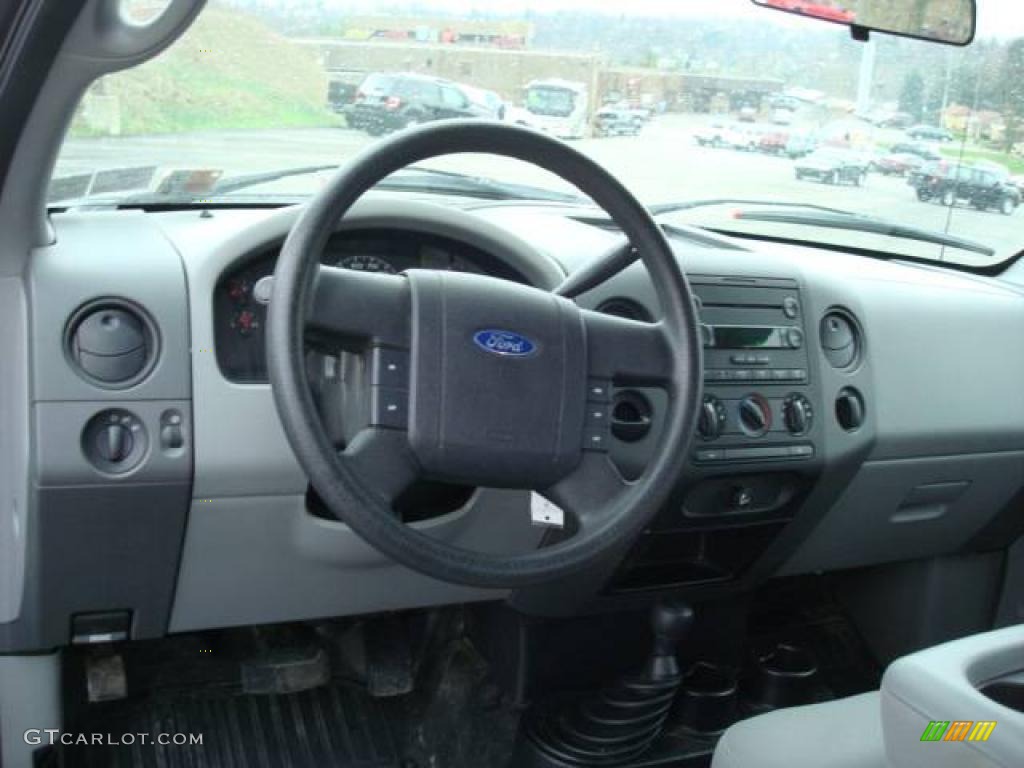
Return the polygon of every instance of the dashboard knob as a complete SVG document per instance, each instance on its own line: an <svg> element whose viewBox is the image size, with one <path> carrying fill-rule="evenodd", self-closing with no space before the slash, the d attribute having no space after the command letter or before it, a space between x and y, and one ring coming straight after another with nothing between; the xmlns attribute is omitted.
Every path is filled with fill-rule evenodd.
<svg viewBox="0 0 1024 768"><path fill-rule="evenodd" d="M770 429L772 421L770 406L763 396L756 394L745 396L739 403L739 416L740 426L747 435L753 437L759 437L763 435Z"/></svg>
<svg viewBox="0 0 1024 768"><path fill-rule="evenodd" d="M123 461L131 454L134 443L130 429L122 424L109 424L99 431L96 438L96 450L100 457L111 464L117 464Z"/></svg>
<svg viewBox="0 0 1024 768"><path fill-rule="evenodd" d="M726 411L723 403L715 397L710 395L704 397L698 424L698 433L705 440L713 440L719 437L723 433L726 421Z"/></svg>
<svg viewBox="0 0 1024 768"><path fill-rule="evenodd" d="M786 426L789 432L794 435L804 435L810 430L813 419L813 409L808 399L802 395L795 394L788 397L784 402L783 409Z"/></svg>

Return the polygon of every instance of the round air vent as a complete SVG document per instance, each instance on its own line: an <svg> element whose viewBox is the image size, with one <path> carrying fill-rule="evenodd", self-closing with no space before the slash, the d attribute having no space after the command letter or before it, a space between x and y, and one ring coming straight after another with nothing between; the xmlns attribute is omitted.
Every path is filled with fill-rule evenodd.
<svg viewBox="0 0 1024 768"><path fill-rule="evenodd" d="M652 322L653 318L650 312L642 305L631 299L617 297L606 300L597 306L597 311L609 315L645 322Z"/></svg>
<svg viewBox="0 0 1024 768"><path fill-rule="evenodd" d="M611 422L611 431L616 438L625 442L636 442L643 439L650 431L652 424L652 405L646 396L640 392L633 390L623 390L616 393L613 404Z"/></svg>
<svg viewBox="0 0 1024 768"><path fill-rule="evenodd" d="M156 357L156 335L153 325L140 309L126 302L111 299L91 303L78 310L69 322L65 349L75 369L88 380L99 385L109 387L125 387L138 382L148 373Z"/></svg>
<svg viewBox="0 0 1024 768"><path fill-rule="evenodd" d="M820 337L824 353L828 361L834 368L845 369L853 367L859 359L861 351L862 340L859 328L855 320L846 312L839 310L831 310L823 317L820 327Z"/></svg>

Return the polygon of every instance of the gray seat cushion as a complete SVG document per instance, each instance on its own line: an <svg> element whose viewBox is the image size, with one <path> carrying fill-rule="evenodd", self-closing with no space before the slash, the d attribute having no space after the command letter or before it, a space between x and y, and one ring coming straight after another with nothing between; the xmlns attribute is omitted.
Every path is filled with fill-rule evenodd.
<svg viewBox="0 0 1024 768"><path fill-rule="evenodd" d="M717 747L713 757L712 768L887 768L881 721L880 695L878 691L823 703L779 710L742 721L727 729Z"/></svg>

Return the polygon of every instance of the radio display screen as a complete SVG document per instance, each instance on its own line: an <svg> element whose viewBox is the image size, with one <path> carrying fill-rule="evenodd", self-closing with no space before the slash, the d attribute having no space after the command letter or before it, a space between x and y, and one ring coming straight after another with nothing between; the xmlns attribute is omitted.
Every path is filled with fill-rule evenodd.
<svg viewBox="0 0 1024 768"><path fill-rule="evenodd" d="M779 349L789 347L783 334L784 328L765 326L712 326L712 347L726 349Z"/></svg>

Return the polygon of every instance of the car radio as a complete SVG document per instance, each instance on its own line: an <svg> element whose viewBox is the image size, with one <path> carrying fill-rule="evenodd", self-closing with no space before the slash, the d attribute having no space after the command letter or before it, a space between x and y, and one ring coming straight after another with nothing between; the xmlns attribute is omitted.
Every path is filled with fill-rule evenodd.
<svg viewBox="0 0 1024 768"><path fill-rule="evenodd" d="M812 385L799 286L794 280L694 276L691 280L701 324L701 336L704 349L704 396L693 458L698 463L789 460L805 460L815 455L815 439L818 429L815 423L816 398Z"/></svg>

